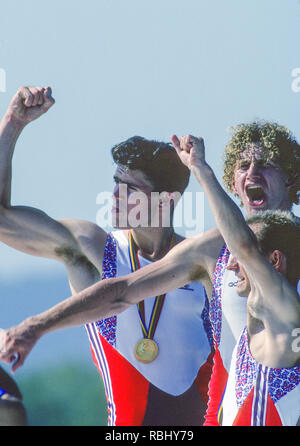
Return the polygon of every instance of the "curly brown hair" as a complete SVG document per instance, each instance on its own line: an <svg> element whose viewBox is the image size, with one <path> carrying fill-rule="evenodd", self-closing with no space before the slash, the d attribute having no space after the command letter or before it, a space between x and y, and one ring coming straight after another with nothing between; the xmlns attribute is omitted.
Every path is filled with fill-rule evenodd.
<svg viewBox="0 0 300 446"><path fill-rule="evenodd" d="M224 163L224 169L223 182L229 191L233 193L233 180L236 164L246 147L254 143L259 143L267 153L267 158L278 164L287 174L292 184L289 193L290 203L299 204L300 186L300 146L291 132L285 127L275 122L259 121L255 121L248 124L240 124L231 128L233 132L231 139L225 148Z"/></svg>

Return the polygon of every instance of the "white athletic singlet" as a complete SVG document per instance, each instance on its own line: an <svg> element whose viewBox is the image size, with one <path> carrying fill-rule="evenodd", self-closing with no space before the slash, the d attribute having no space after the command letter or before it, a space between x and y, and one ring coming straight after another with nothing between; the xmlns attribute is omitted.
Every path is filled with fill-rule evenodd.
<svg viewBox="0 0 300 446"><path fill-rule="evenodd" d="M87 325L87 330L90 338L94 359L104 379L110 414L109 424L129 424L134 422L134 417L128 419L123 412L125 411L122 400L130 387L131 373L139 373L138 378L132 378L133 386L138 388L138 381L144 392L149 392L149 385L160 391L163 395L180 396L190 389L199 375L199 370L207 363L207 359L211 353L212 338L208 316L208 300L203 286L199 282L189 284L167 294L155 333L154 338L159 347L158 357L151 363L145 364L137 360L134 355L134 347L143 336L136 304L118 315ZM103 264L103 278L126 275L131 273L128 245L128 240L123 231L114 231L112 237L108 235ZM155 297L145 299L146 324L148 325ZM126 404L126 411L130 410L136 398L134 387L129 392L133 399ZM149 261L139 256L140 267L148 265ZM163 421L163 402L160 407ZM128 377L122 381L122 373ZM151 403L146 402L146 407Z"/></svg>
<svg viewBox="0 0 300 446"><path fill-rule="evenodd" d="M210 306L210 310L209 314L212 327L215 350L213 370L211 380L209 386L209 401L205 425L210 426L219 424L222 418L223 406L223 402L233 351L239 338L241 333L246 325L247 317L247 299L238 295L236 291L236 287L237 279L234 272L227 269L230 253L226 245L224 245L221 251L216 264L213 281L213 291Z"/></svg>
<svg viewBox="0 0 300 446"><path fill-rule="evenodd" d="M255 361L250 352L248 342L247 328L245 328L242 333L234 350L223 403L223 418L222 425L229 426L233 425L238 426L295 426L300 416L300 366L289 368L272 368L264 366Z"/></svg>

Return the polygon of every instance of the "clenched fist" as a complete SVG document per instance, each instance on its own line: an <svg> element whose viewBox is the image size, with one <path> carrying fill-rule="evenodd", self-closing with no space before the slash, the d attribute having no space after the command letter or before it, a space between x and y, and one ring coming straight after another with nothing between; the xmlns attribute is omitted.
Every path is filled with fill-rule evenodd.
<svg viewBox="0 0 300 446"><path fill-rule="evenodd" d="M39 338L36 329L28 323L29 319L24 321L20 324L14 327L4 330L0 328L0 360L6 363L11 364L11 372L14 373L18 368L22 366L27 356Z"/></svg>
<svg viewBox="0 0 300 446"><path fill-rule="evenodd" d="M183 164L184 164L192 171L196 168L200 167L205 161L205 149L204 142L203 138L199 137L195 137L191 135L181 136L180 139L175 135L171 135L171 140L175 149Z"/></svg>
<svg viewBox="0 0 300 446"><path fill-rule="evenodd" d="M55 103L55 101L52 96L52 92L50 87L43 87L25 86L19 88L17 92L12 99L9 105L6 113L9 117L13 119L22 125L26 125L32 121L38 118L43 114L47 112L51 106Z"/></svg>

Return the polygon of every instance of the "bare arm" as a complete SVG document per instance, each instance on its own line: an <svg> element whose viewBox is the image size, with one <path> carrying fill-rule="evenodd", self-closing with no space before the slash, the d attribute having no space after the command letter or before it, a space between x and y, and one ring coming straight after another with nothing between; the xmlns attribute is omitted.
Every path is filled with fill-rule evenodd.
<svg viewBox="0 0 300 446"><path fill-rule="evenodd" d="M54 104L54 100L51 95L51 88L21 87L12 99L4 116L0 124L0 240L5 243L17 249L30 254L52 258L56 258L56 249L64 241L68 238L69 234L62 226L50 218L40 210L22 206L11 206L11 190L12 160L17 140L23 130L29 123L38 118L47 111ZM74 241L70 244L74 249Z"/></svg>
<svg viewBox="0 0 300 446"><path fill-rule="evenodd" d="M246 223L242 214L238 207L222 188L209 165L205 161L204 143L202 138L196 138L189 135L179 141L176 135L172 137L174 146L183 162L188 165L205 192L217 225L230 251L245 267L251 283L251 291L252 303L259 312L259 317L269 324L269 329L276 327L275 320L287 326L296 326L299 321L299 302L297 293L284 277L276 271L264 256L260 252L255 235Z"/></svg>
<svg viewBox="0 0 300 446"><path fill-rule="evenodd" d="M4 116L0 124L0 202L2 206L9 206L11 197L10 195L11 189L11 168L12 158L17 140L23 130L27 124L36 119L48 111L55 102L51 95L51 91L50 87L21 87L12 99Z"/></svg>
<svg viewBox="0 0 300 446"><path fill-rule="evenodd" d="M24 206L12 206L11 201L11 183L12 161L14 151L17 140L25 126L45 113L54 105L54 101L50 87L21 87L12 99L0 124L0 240L11 247L29 254L58 260L63 262L67 265L78 264L79 261L83 261L86 255L84 247L86 243L81 243L77 233L81 223L74 221L56 221L40 210ZM98 228L97 232L94 225L85 222L86 241L90 233L100 233L104 241L106 233Z"/></svg>
<svg viewBox="0 0 300 446"><path fill-rule="evenodd" d="M104 280L93 285L76 295L62 302L43 313L29 318L17 326L4 331L4 336L0 345L0 360L10 363L14 354L18 354L20 359L11 366L13 372L22 365L27 356L40 337L50 332L69 327L81 325L120 313L132 305L146 298L165 293L183 286L189 282L201 280L209 289L215 261L223 243L222 239L217 230L212 230L201 235L185 240L173 248L164 258L133 273L123 277ZM211 259L214 254L215 259Z"/></svg>

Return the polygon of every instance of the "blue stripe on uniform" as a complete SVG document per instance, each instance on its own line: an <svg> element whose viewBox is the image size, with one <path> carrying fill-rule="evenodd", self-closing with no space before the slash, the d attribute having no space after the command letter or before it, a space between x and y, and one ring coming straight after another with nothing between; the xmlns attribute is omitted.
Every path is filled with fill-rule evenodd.
<svg viewBox="0 0 300 446"><path fill-rule="evenodd" d="M86 329L88 333L91 344L95 353L96 359L102 374L106 395L107 395L109 412L108 426L114 426L116 419L116 413L114 400L108 365L104 354L103 349L95 323L91 323L86 325Z"/></svg>

